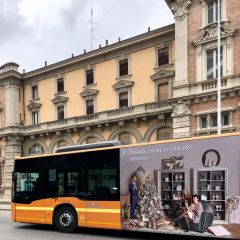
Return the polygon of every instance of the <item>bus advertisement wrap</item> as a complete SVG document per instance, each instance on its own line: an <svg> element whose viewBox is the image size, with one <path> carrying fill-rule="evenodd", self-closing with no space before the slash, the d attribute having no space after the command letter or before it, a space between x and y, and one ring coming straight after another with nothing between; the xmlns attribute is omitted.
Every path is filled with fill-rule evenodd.
<svg viewBox="0 0 240 240"><path fill-rule="evenodd" d="M73 146L69 148L60 149L58 153L21 157L16 157L13 174L12 215L12 221L41 224L54 224L59 231L67 233L76 231L78 227L85 227L148 232L186 236L225 237L232 239L240 239L240 134L227 134L220 136L212 136L173 140L124 146L115 145L109 147L109 143L99 143L94 146L90 145Z"/></svg>
<svg viewBox="0 0 240 240"><path fill-rule="evenodd" d="M165 143L124 148L120 148L120 185L121 215L122 229L126 230L141 231L147 231L176 234L187 234L201 236L220 236L231 235L230 228L240 226L240 206L239 201L240 197L240 151L239 153L240 139L239 135L230 137L214 138L187 141L180 141Z"/></svg>

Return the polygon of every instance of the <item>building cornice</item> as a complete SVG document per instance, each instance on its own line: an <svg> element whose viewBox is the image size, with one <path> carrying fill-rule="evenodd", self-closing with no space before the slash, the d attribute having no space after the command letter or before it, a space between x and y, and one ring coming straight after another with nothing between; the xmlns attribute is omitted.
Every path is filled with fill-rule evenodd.
<svg viewBox="0 0 240 240"><path fill-rule="evenodd" d="M92 60L96 61L99 57L116 52L120 50L129 48L135 45L146 41L146 42L152 39L171 34L175 32L174 24L172 24L165 27L154 30L125 40L94 50L90 52L85 53L59 62L34 70L24 74L24 79L27 79L40 76L41 75L45 76L44 75L51 72L58 71L58 72L72 65L75 65L85 61L89 61Z"/></svg>
<svg viewBox="0 0 240 240"><path fill-rule="evenodd" d="M134 84L134 82L129 80L121 80L119 81L112 86L114 90L118 90L124 88L132 87Z"/></svg>
<svg viewBox="0 0 240 240"><path fill-rule="evenodd" d="M14 137L18 136L22 136L23 130L24 129L23 126L12 126L8 127L2 128L0 130L0 138L9 137L14 136Z"/></svg>
<svg viewBox="0 0 240 240"><path fill-rule="evenodd" d="M213 109L204 111L198 112L195 114L193 115L198 116L209 114L216 113L217 111L217 109L215 108ZM234 107L224 107L220 110L223 112L234 111L238 108L236 106Z"/></svg>
<svg viewBox="0 0 240 240"><path fill-rule="evenodd" d="M216 41L217 39L217 23L212 23L214 24L210 24L203 28L199 34L192 40L194 46L195 46L212 41ZM236 33L237 29L229 25L228 22L222 22L221 25L221 38L225 38L233 35Z"/></svg>
<svg viewBox="0 0 240 240"><path fill-rule="evenodd" d="M64 104L68 101L69 98L68 97L57 95L59 96L57 96L51 100L55 105Z"/></svg>
<svg viewBox="0 0 240 240"><path fill-rule="evenodd" d="M175 71L173 70L161 70L157 72L150 77L153 81L154 81L165 78L172 77L175 75Z"/></svg>
<svg viewBox="0 0 240 240"><path fill-rule="evenodd" d="M79 94L84 98L84 99L90 97L96 96L98 94L99 90L93 89L85 89L84 91Z"/></svg>
<svg viewBox="0 0 240 240"><path fill-rule="evenodd" d="M20 73L13 70L11 70L9 71L0 73L0 84L3 83L4 83L10 80L21 80L23 77L24 76Z"/></svg>
<svg viewBox="0 0 240 240"><path fill-rule="evenodd" d="M41 108L42 104L40 103L35 102L31 102L28 106L27 104L27 108L32 111L35 110L37 110Z"/></svg>

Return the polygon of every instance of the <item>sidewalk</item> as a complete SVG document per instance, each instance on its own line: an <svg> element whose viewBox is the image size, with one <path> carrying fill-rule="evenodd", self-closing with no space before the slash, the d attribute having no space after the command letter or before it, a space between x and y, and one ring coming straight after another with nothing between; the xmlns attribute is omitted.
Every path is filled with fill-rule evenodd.
<svg viewBox="0 0 240 240"><path fill-rule="evenodd" d="M0 221L5 220L10 220L11 218L11 211L9 210L0 210Z"/></svg>

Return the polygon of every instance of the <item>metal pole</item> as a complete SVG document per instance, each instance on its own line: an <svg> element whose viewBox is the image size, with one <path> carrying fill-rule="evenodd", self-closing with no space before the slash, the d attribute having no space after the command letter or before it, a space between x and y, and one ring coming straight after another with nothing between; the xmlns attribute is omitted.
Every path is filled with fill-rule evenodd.
<svg viewBox="0 0 240 240"><path fill-rule="evenodd" d="M221 132L221 51L220 32L221 31L220 26L221 28L220 19L220 13L221 15L220 8L220 0L218 0L217 5L218 3L218 32L217 30L218 36L217 35L218 41L218 48L217 53L218 51L218 57L217 61L218 69L217 73L218 77L217 84L217 132L220 136Z"/></svg>
<svg viewBox="0 0 240 240"><path fill-rule="evenodd" d="M93 9L91 9L91 52L93 49Z"/></svg>

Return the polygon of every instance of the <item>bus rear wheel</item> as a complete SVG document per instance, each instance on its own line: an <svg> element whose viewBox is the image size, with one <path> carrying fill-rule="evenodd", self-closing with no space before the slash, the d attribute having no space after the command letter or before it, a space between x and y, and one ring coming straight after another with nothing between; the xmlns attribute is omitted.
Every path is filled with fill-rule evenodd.
<svg viewBox="0 0 240 240"><path fill-rule="evenodd" d="M57 210L54 219L56 228L61 232L68 233L72 233L76 231L78 226L77 216L76 212L73 208L69 207L61 207L61 208Z"/></svg>

